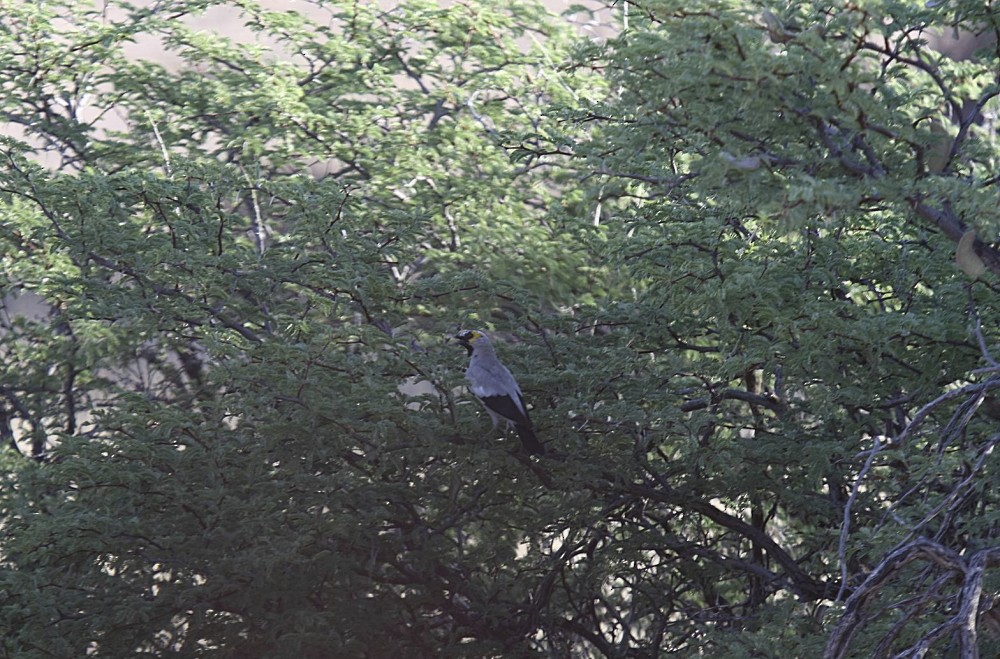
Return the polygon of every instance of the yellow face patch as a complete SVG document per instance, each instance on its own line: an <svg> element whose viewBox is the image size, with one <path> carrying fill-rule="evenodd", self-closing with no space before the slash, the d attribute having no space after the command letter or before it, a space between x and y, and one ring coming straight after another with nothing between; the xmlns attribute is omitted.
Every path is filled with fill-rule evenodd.
<svg viewBox="0 0 1000 659"><path fill-rule="evenodd" d="M475 330L466 330L459 333L455 338L463 342L470 344L474 343L484 335L480 332Z"/></svg>

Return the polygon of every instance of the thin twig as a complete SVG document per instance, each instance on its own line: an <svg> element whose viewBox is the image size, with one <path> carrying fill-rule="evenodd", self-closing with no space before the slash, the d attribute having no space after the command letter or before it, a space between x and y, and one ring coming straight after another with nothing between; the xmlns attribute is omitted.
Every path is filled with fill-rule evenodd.
<svg viewBox="0 0 1000 659"><path fill-rule="evenodd" d="M1000 364L993 357L989 350L984 336L982 330L981 321L975 301L972 295L972 288L970 284L967 288L969 296L969 309L974 321L973 330L983 358L990 367L1000 367Z"/></svg>
<svg viewBox="0 0 1000 659"><path fill-rule="evenodd" d="M149 111L144 112L150 124L164 160L164 171L169 176L172 174L171 169L170 154L158 129L157 125Z"/></svg>
<svg viewBox="0 0 1000 659"><path fill-rule="evenodd" d="M838 546L838 558L840 565L841 583L835 601L841 601L848 586L848 570L846 556L847 539L849 534L851 513L862 483L870 470L876 457L884 445L878 436L874 436L874 444L864 465L853 483L851 493L844 507L843 517Z"/></svg>
<svg viewBox="0 0 1000 659"><path fill-rule="evenodd" d="M240 164L240 170L246 180L250 194L251 204L253 212L253 233L259 258L263 255L266 249L266 244L267 234L260 207L257 189L245 168Z"/></svg>

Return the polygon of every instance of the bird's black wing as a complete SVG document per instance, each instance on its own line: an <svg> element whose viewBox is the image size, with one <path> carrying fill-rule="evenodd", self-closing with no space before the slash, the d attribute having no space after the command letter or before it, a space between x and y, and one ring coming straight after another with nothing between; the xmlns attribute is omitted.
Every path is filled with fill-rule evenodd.
<svg viewBox="0 0 1000 659"><path fill-rule="evenodd" d="M506 395L480 397L480 399L487 408L497 415L514 423L523 445L530 454L541 455L545 453L544 448L534 433L533 425L527 413L523 403L523 398L520 399L521 406L516 405L513 399Z"/></svg>
<svg viewBox="0 0 1000 659"><path fill-rule="evenodd" d="M499 416L517 425L526 425L530 427L532 424L526 413L522 412L523 402L520 408L510 396L506 395L495 395L493 396L481 396L480 399L487 408Z"/></svg>

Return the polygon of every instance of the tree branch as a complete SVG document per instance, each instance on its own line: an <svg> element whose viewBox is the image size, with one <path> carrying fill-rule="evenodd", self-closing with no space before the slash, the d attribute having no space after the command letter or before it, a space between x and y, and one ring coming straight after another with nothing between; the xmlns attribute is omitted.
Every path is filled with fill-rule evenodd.
<svg viewBox="0 0 1000 659"><path fill-rule="evenodd" d="M935 207L916 197L911 197L909 201L910 205L919 216L932 222L946 235L957 243L969 229L960 219L946 202L941 207ZM1000 276L1000 251L984 242L977 236L973 243L973 249L989 270Z"/></svg>

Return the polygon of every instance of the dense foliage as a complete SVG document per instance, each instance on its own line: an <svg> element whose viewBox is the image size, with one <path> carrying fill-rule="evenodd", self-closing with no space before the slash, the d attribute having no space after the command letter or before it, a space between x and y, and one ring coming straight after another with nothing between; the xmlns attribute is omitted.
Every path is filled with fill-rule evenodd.
<svg viewBox="0 0 1000 659"><path fill-rule="evenodd" d="M982 2L779 3L768 0L640 0L552 15L533 3L378 3L316 0L273 11L253 1L171 0L143 6L46 1L4 4L0 30L0 259L2 295L0 406L0 656L464 657L519 656L994 656L1000 649L1000 475L993 449L1000 440L998 157L995 130L1000 84L1000 14ZM445 340L460 327L486 327L523 388L548 456L526 457L513 435L497 434L462 386L465 352ZM238 17L247 34L229 39L202 27L219 15ZM615 21L590 36L590 18ZM162 50L159 65L139 54Z"/></svg>

